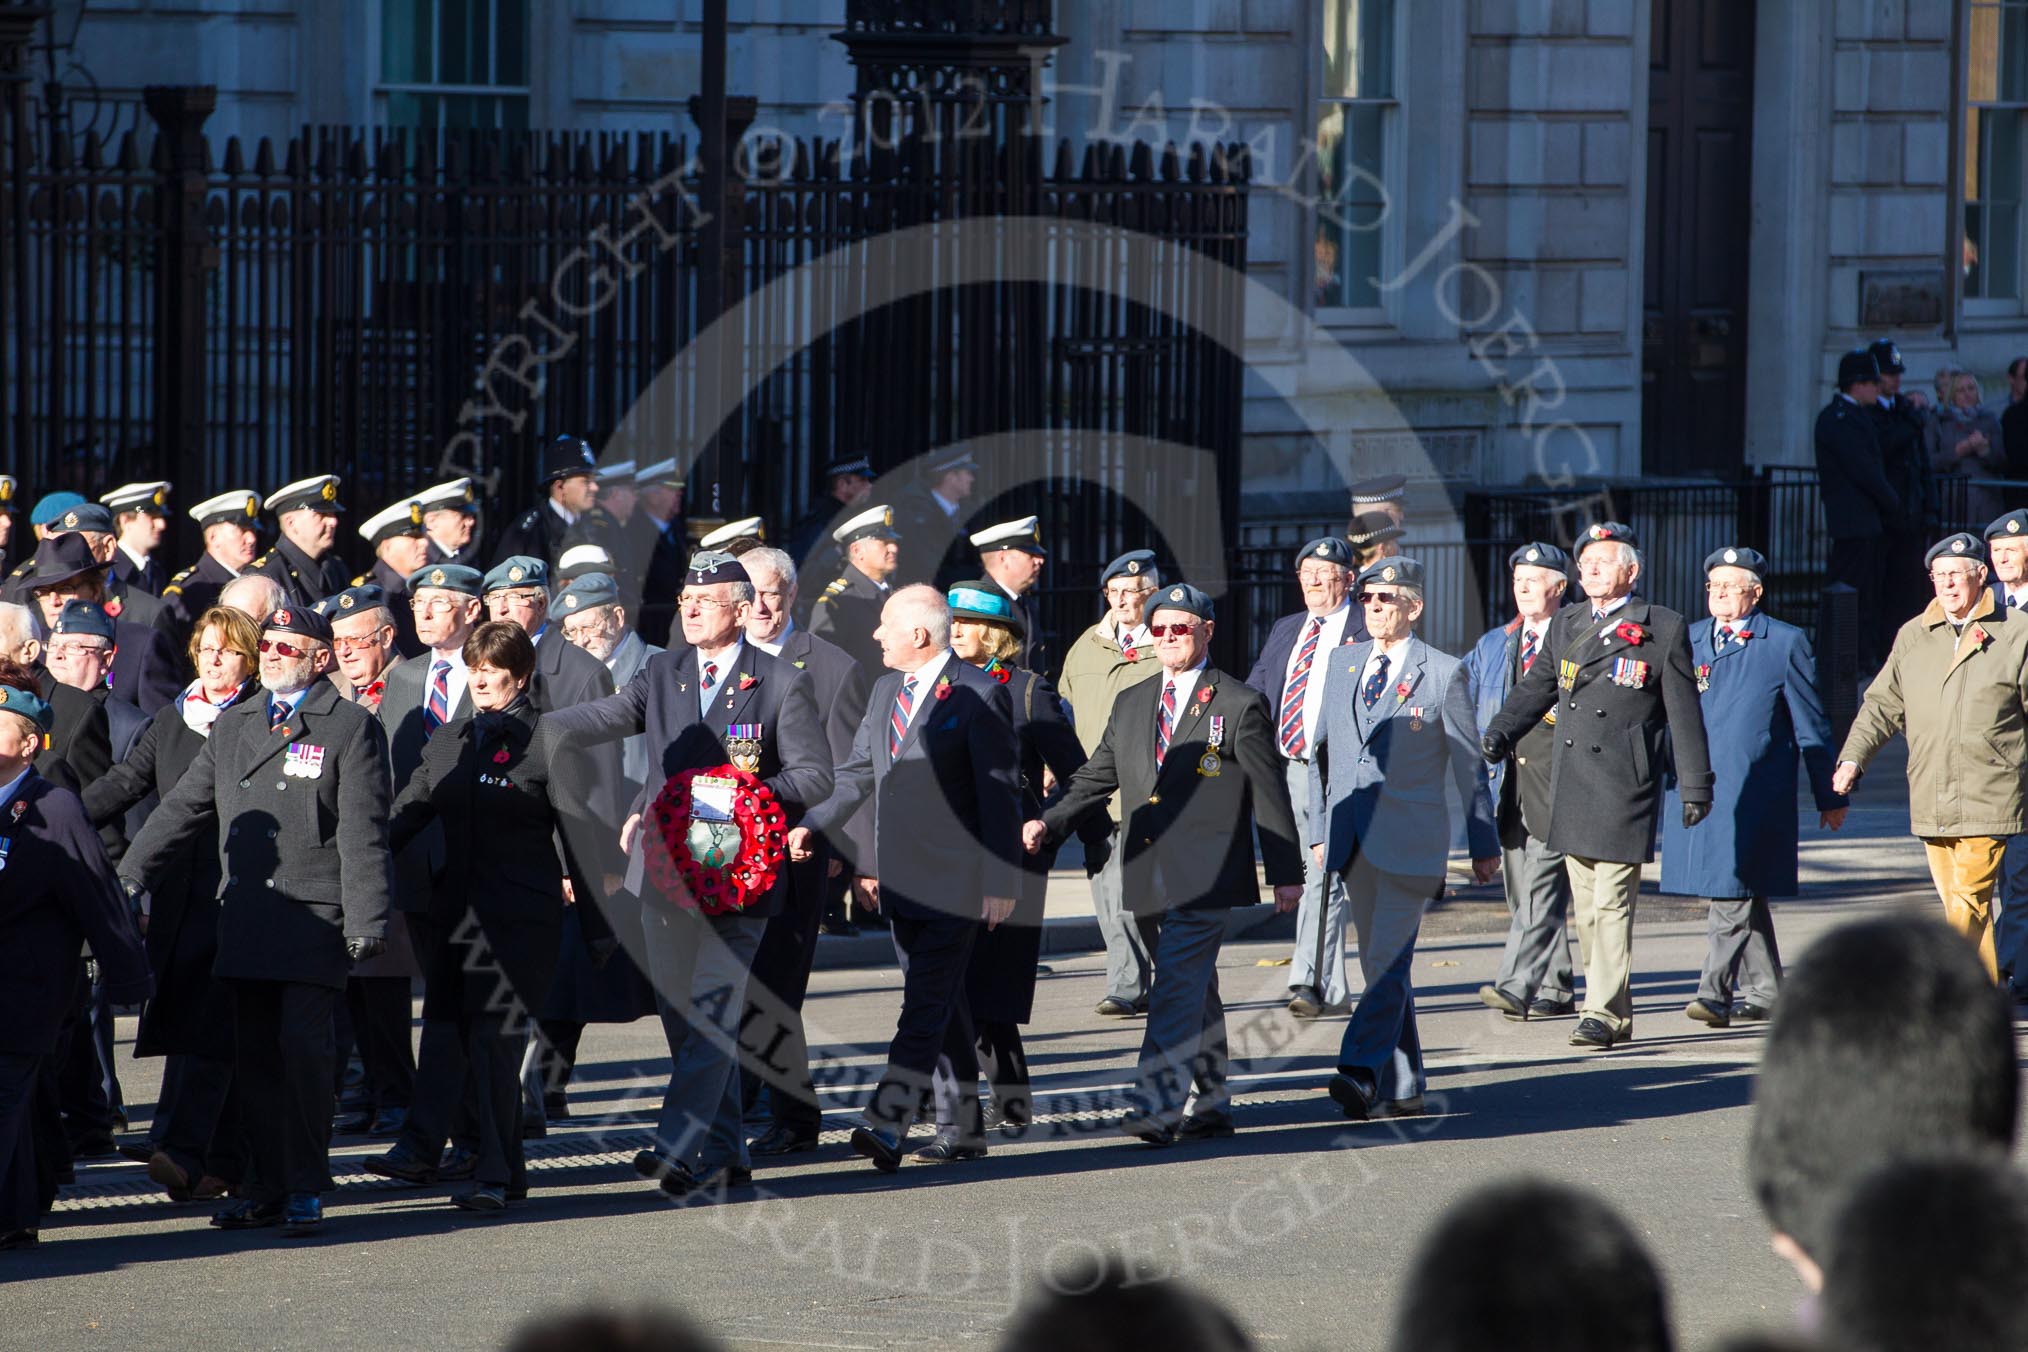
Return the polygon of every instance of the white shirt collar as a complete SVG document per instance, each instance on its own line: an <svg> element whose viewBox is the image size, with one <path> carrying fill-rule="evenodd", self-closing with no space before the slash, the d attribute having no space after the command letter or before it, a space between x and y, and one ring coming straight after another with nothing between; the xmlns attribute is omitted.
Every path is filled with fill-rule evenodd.
<svg viewBox="0 0 2028 1352"><path fill-rule="evenodd" d="M137 569L146 569L149 555L135 553L122 541L118 546L121 552L127 555Z"/></svg>
<svg viewBox="0 0 2028 1352"><path fill-rule="evenodd" d="M722 684L728 673L740 664L741 652L746 643L743 635L730 647L718 656L707 659L716 664L718 673L718 683ZM701 681L704 664L707 660L701 649L696 651L697 668Z"/></svg>
<svg viewBox="0 0 2028 1352"><path fill-rule="evenodd" d="M792 618L774 639L765 641L755 639L748 635L747 640L771 656L780 656L785 646L786 640L796 629Z"/></svg>
<svg viewBox="0 0 2028 1352"><path fill-rule="evenodd" d="M1626 595L1601 605L1591 602L1587 599L1591 614L1600 617L1606 617L1612 615L1625 606L1632 600L1632 593Z"/></svg>
<svg viewBox="0 0 2028 1352"><path fill-rule="evenodd" d="M931 692L936 681L953 657L952 651L946 649L931 659L913 673L902 673L905 679L913 679L909 720L910 726L932 700Z"/></svg>
<svg viewBox="0 0 2028 1352"><path fill-rule="evenodd" d="M960 504L945 498L939 493L932 489L930 495L947 517L955 518L959 512Z"/></svg>
<svg viewBox="0 0 2028 1352"><path fill-rule="evenodd" d="M1194 693L1202 673L1207 669L1208 657L1192 668L1172 676L1164 672L1162 678L1165 683L1173 683L1177 709L1179 716Z"/></svg>
<svg viewBox="0 0 2028 1352"><path fill-rule="evenodd" d="M574 525L578 518L577 514L571 512L561 506L553 497L547 500L548 507L567 525Z"/></svg>

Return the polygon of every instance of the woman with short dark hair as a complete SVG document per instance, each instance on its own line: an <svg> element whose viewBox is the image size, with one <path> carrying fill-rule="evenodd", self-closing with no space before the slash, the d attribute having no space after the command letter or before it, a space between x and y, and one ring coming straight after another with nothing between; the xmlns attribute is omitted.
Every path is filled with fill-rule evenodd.
<svg viewBox="0 0 2028 1352"><path fill-rule="evenodd" d="M417 770L392 811L389 848L397 852L434 820L442 823L446 866L434 881L430 916L452 939L436 952L425 975L424 1018L456 1021L477 1088L480 1150L472 1189L451 1198L460 1209L493 1214L526 1195L519 1065L531 1008L545 998L555 971L566 905L582 894L588 943L610 942L590 881L619 868L606 857L616 838L612 827L583 816L589 795L584 764L539 723L526 691L537 660L532 642L517 624L491 621L476 628L463 646L473 713L447 721L431 734Z"/></svg>

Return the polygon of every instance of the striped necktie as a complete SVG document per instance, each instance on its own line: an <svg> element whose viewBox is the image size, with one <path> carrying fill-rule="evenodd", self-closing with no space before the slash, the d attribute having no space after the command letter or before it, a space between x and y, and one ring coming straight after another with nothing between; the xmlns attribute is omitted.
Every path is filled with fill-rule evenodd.
<svg viewBox="0 0 2028 1352"><path fill-rule="evenodd" d="M897 757L909 725L915 677L909 676L901 683L890 719L890 729L888 743L890 759Z"/></svg>
<svg viewBox="0 0 2028 1352"><path fill-rule="evenodd" d="M1718 631L1718 641L1717 645L1720 649L1734 638L1734 631L1730 625L1720 627Z"/></svg>
<svg viewBox="0 0 2028 1352"><path fill-rule="evenodd" d="M440 658L432 667L432 683L425 711L426 729L432 731L448 719L448 690L447 679L450 663Z"/></svg>
<svg viewBox="0 0 2028 1352"><path fill-rule="evenodd" d="M1312 666L1320 641L1322 620L1312 617L1284 690L1279 732L1280 743L1285 754L1292 759L1301 757L1306 749L1303 721L1304 700Z"/></svg>
<svg viewBox="0 0 2028 1352"><path fill-rule="evenodd" d="M1524 628L1523 644L1520 655L1521 669L1522 674L1526 675L1537 655L1537 637L1535 631L1531 628Z"/></svg>
<svg viewBox="0 0 2028 1352"><path fill-rule="evenodd" d="M1158 770L1162 765L1170 742L1177 707L1174 677L1166 679L1159 708L1155 759Z"/></svg>
<svg viewBox="0 0 2028 1352"><path fill-rule="evenodd" d="M1372 709L1376 703L1385 685L1390 660L1387 654L1381 653L1378 658L1374 670L1365 683L1362 692L1365 708Z"/></svg>
<svg viewBox="0 0 2028 1352"><path fill-rule="evenodd" d="M270 708L271 718L271 731L281 728L292 712L292 706L280 700L272 700Z"/></svg>

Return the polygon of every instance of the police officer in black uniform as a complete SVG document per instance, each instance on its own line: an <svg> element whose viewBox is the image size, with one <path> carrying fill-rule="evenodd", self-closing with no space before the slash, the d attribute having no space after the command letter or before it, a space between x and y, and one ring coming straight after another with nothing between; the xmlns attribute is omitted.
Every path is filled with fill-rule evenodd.
<svg viewBox="0 0 2028 1352"><path fill-rule="evenodd" d="M340 476L321 475L293 482L266 499L265 507L276 514L281 534L273 549L256 560L249 571L263 573L283 587L285 600L304 611L349 585L348 575L335 551L339 516L345 511L339 500Z"/></svg>
<svg viewBox="0 0 2028 1352"><path fill-rule="evenodd" d="M636 630L649 645L665 646L674 623L677 599L686 573L689 553L686 525L682 510L685 481L676 457L669 457L641 468L636 477L637 508L629 525L635 540L635 555L646 560L642 567L641 608L635 623Z"/></svg>
<svg viewBox="0 0 2028 1352"><path fill-rule="evenodd" d="M396 632L395 647L403 658L418 657L424 648L417 638L412 610L409 602L407 579L428 563L429 544L420 501L404 499L380 511L359 527L359 533L375 551L375 562L370 570L351 579L347 588L375 585L379 587Z"/></svg>
<svg viewBox="0 0 2028 1352"><path fill-rule="evenodd" d="M200 526L206 551L197 562L172 576L161 593L180 635L187 635L198 619L215 604L225 585L251 566L258 550L259 495L249 489L233 489L192 506L186 514Z"/></svg>
<svg viewBox="0 0 2028 1352"><path fill-rule="evenodd" d="M825 487L808 511L794 524L784 547L796 564L800 574L812 578L834 577L843 561L830 536L840 515L849 513L867 502L873 489L874 471L866 457L856 456L835 460L826 465L823 472Z"/></svg>
<svg viewBox="0 0 2028 1352"><path fill-rule="evenodd" d="M894 528L892 509L878 504L845 521L832 535L847 559L842 574L825 589L812 609L809 631L839 646L856 659L871 678L884 670L881 646L872 636L890 592L889 580L895 571L901 537Z"/></svg>
<svg viewBox="0 0 2028 1352"><path fill-rule="evenodd" d="M1891 534L1921 527L1921 518L1897 492L1886 472L1879 428L1870 411L1880 395L1879 371L1871 351L1858 349L1845 353L1839 363L1838 389L1815 421L1815 448L1823 510L1832 538L1826 581L1851 585L1858 593L1861 660L1870 671L1883 659L1894 632L1907 615L1891 614L1884 603L1888 544Z"/></svg>
<svg viewBox="0 0 2028 1352"><path fill-rule="evenodd" d="M516 555L542 559L552 572L557 568L572 526L596 504L596 461L591 447L581 439L567 435L556 438L544 452L539 488L544 500L515 520L494 550L496 562Z"/></svg>
<svg viewBox="0 0 2028 1352"><path fill-rule="evenodd" d="M1937 530L1939 502L1926 462L1923 417L1909 396L1900 392L1905 367L1895 342L1882 338L1868 348L1881 375L1881 396L1867 411L1879 439L1885 476L1904 506L1907 518L1901 528L1886 531L1883 599L1894 624L1924 609L1933 593L1921 560Z"/></svg>

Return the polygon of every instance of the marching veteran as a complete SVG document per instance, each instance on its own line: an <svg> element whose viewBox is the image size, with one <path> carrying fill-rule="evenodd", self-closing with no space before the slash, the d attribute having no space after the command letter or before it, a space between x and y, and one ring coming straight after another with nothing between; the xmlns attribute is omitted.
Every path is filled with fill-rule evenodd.
<svg viewBox="0 0 2028 1352"><path fill-rule="evenodd" d="M1571 1045L1605 1050L1632 1036L1631 947L1633 912L1644 864L1652 858L1663 774L1672 744L1684 826L1695 826L1709 812L1712 775L1683 616L1634 594L1643 568L1634 531L1621 523L1601 522L1587 527L1576 550L1581 585L1589 604L1566 605L1549 623L1542 656L1523 676L1480 740L1487 759L1498 763L1553 708L1557 718L1547 844L1567 857L1574 920L1586 969L1584 1002Z"/></svg>
<svg viewBox="0 0 2028 1352"><path fill-rule="evenodd" d="M1907 738L1911 831L1922 839L1947 922L1975 944L1989 976L1999 979L1990 909L2007 838L2024 830L2023 764L2028 762L2028 615L1994 603L1980 540L1960 532L1934 544L1925 556L1935 598L1923 612L1902 625L1844 743L1832 788L1849 795L1870 759L1898 732Z"/></svg>
<svg viewBox="0 0 2028 1352"><path fill-rule="evenodd" d="M1416 1115L1423 1111L1424 1068L1411 980L1416 941L1426 905L1443 891L1453 830L1446 790L1462 803L1475 881L1489 884L1500 867L1499 842L1472 703L1470 676L1461 660L1431 648L1414 633L1424 609L1424 566L1412 557L1394 556L1371 563L1357 576L1355 598L1363 610L1370 639L1329 653L1319 678L1326 687L1308 766L1308 830L1317 866L1342 880L1356 934L1364 984L1342 1042L1329 1092L1350 1119Z"/></svg>
<svg viewBox="0 0 2028 1352"><path fill-rule="evenodd" d="M1847 801L1832 789L1831 731L1817 691L1814 655L1804 632L1759 610L1768 561L1752 548L1733 546L1714 551L1705 561L1708 617L1690 625L1690 642L1715 779L1713 812L1693 838L1680 824L1680 813L1664 808L1661 892L1709 898L1707 951L1696 997L1685 1008L1689 1018L1716 1027L1769 1018L1782 970L1767 898L1797 895L1796 774L1798 759L1806 769L1823 828L1836 831L1844 822ZM1744 999L1736 1011L1731 1006L1736 986Z"/></svg>

